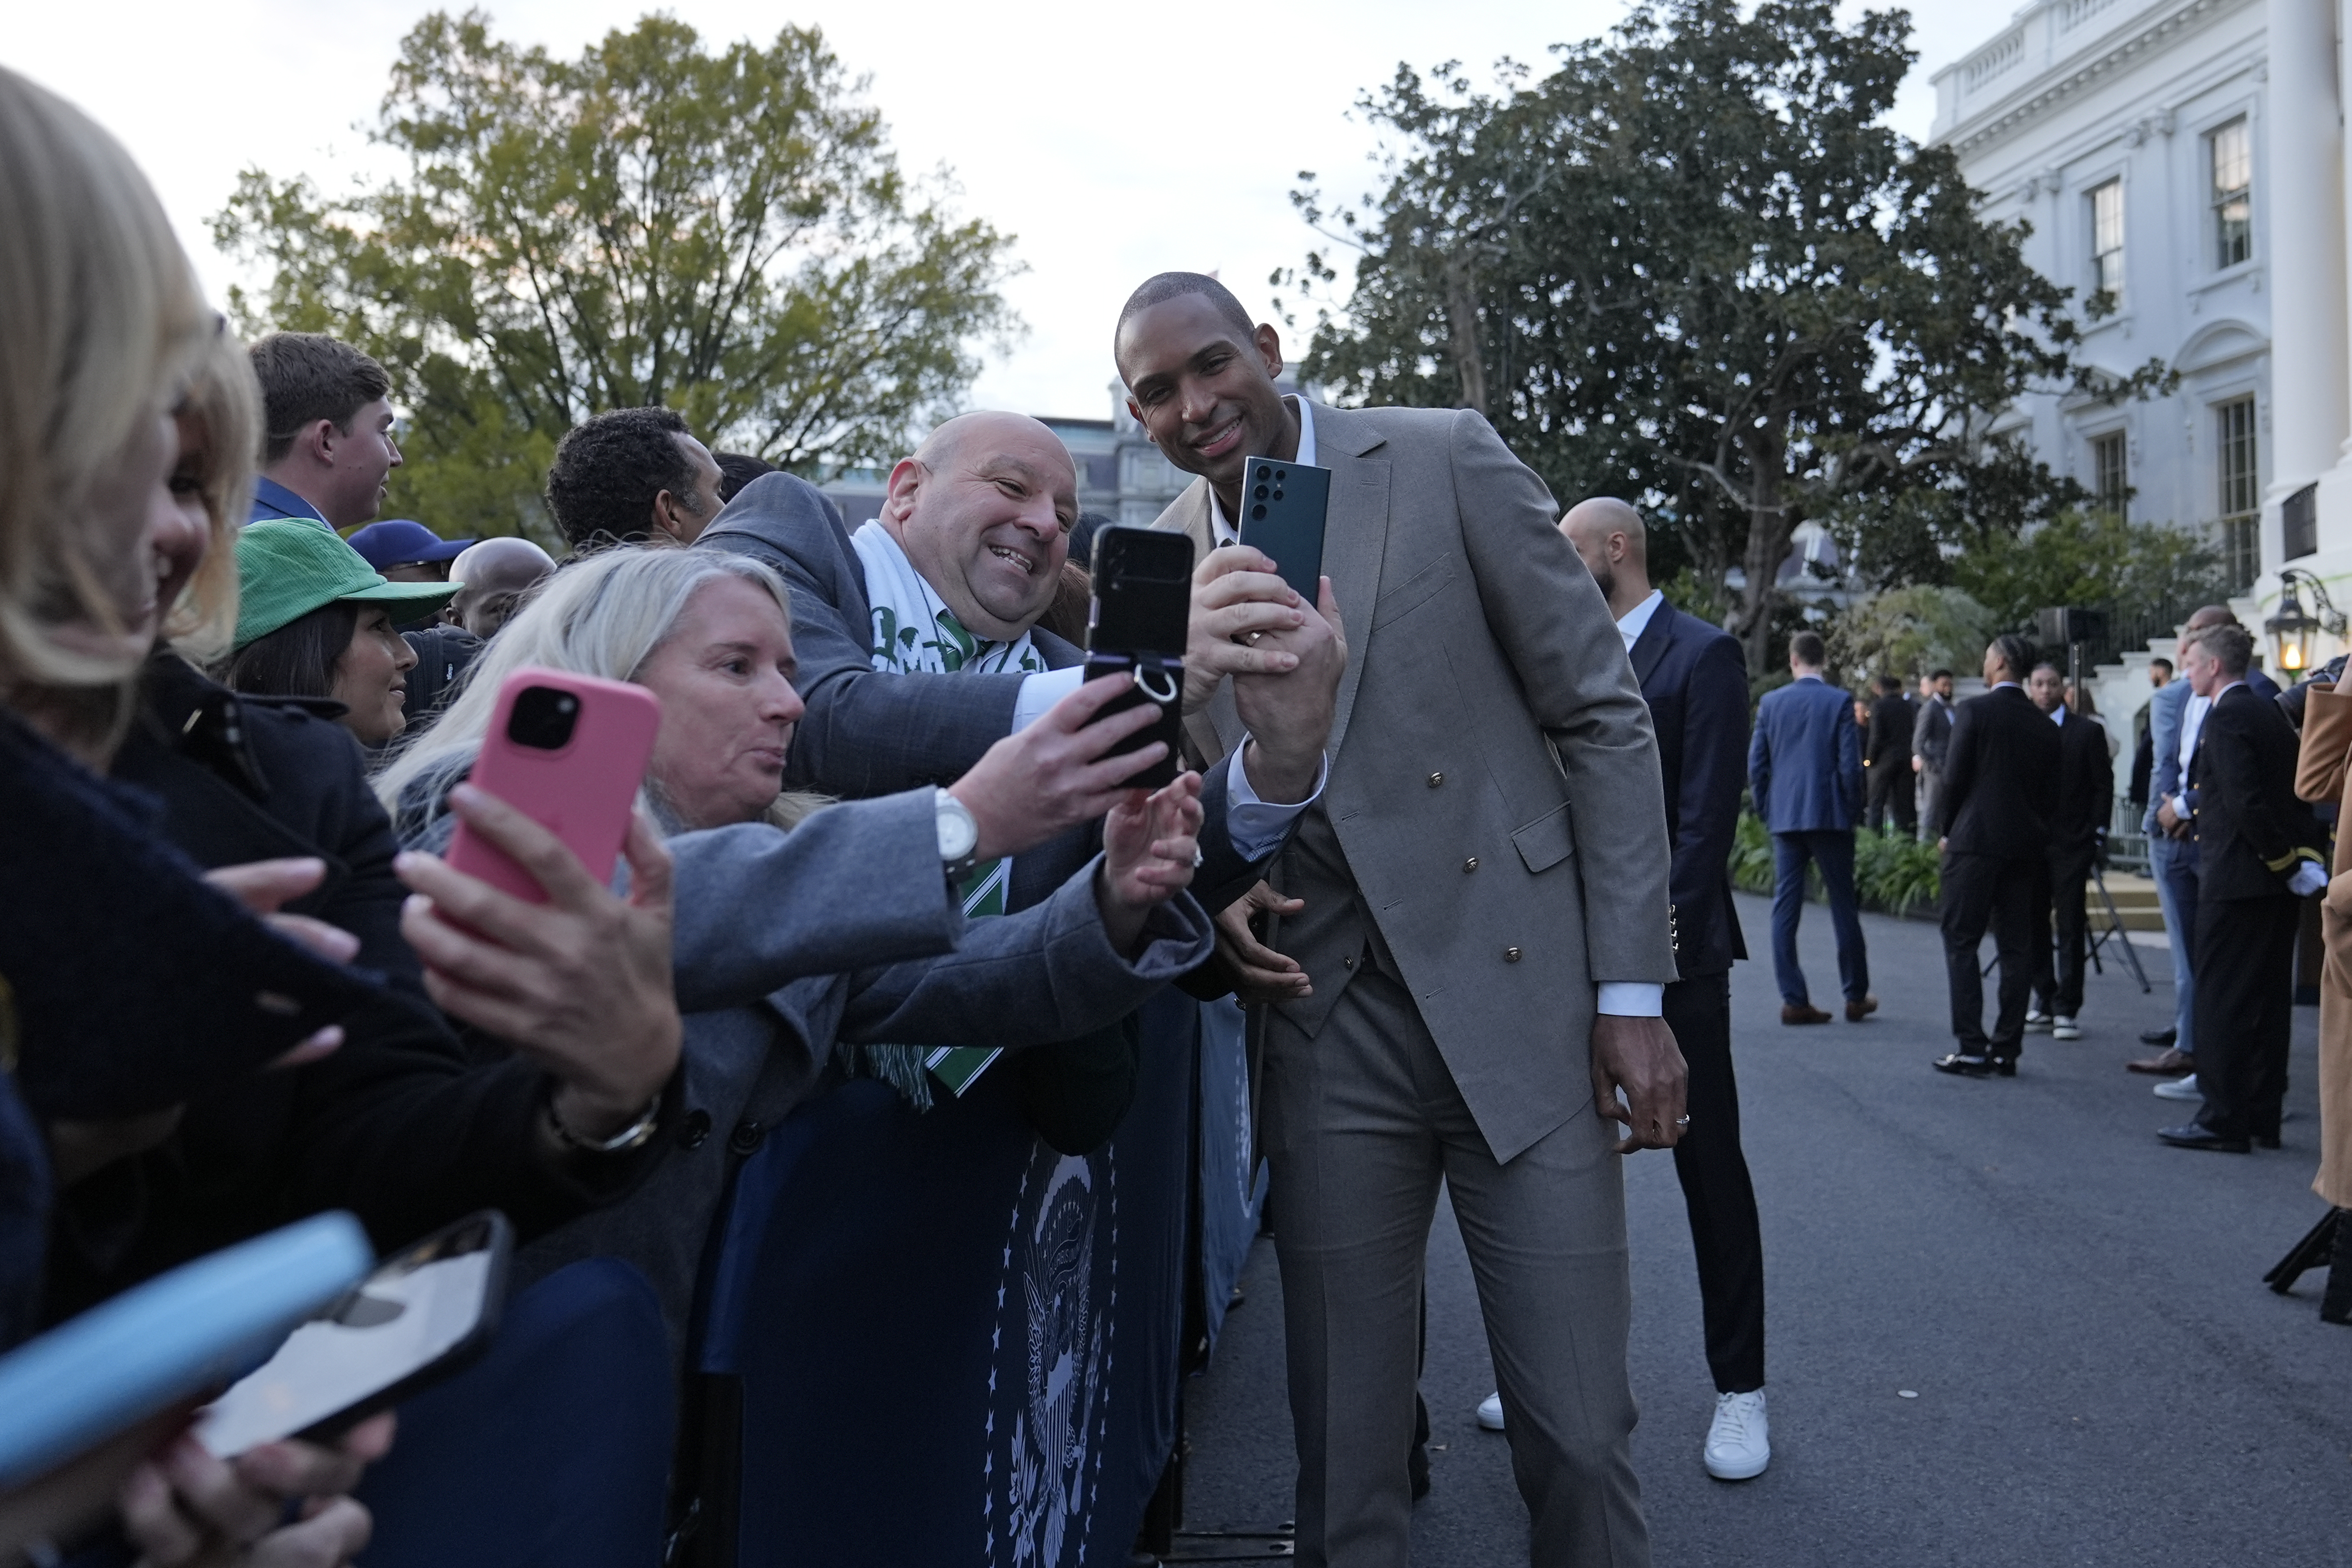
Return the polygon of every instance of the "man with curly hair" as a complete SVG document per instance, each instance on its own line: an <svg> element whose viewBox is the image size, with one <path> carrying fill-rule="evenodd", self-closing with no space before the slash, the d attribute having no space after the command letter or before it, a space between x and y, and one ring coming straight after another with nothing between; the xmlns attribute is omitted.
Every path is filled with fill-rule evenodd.
<svg viewBox="0 0 2352 1568"><path fill-rule="evenodd" d="M615 542L666 539L690 545L719 510L721 470L707 447L692 436L684 418L673 409L639 405L596 415L568 431L558 447L548 479L545 497L554 523L575 552Z"/></svg>

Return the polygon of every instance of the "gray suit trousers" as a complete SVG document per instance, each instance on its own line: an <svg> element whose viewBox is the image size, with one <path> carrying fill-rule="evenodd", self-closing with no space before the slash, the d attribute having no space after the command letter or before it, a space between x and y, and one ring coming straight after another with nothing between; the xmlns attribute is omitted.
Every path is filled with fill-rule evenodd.
<svg viewBox="0 0 2352 1568"><path fill-rule="evenodd" d="M1419 1301L1427 1239L1441 1180L1450 1194L1473 1267L1507 1419L1515 1477L1532 1520L1531 1562L1540 1568L1646 1568L1651 1555L1629 1444L1636 1415L1626 1364L1631 1299L1622 1172L1610 1128L1590 1105L1505 1164L1496 1162L1407 991L1364 955L1320 1030L1311 1037L1276 1013L1267 1020L1263 1094L1275 1234L1284 1290L1289 1390L1300 1466L1297 1500L1297 1561L1319 1568L1408 1568L1410 1506L1406 1458L1413 1432Z"/></svg>

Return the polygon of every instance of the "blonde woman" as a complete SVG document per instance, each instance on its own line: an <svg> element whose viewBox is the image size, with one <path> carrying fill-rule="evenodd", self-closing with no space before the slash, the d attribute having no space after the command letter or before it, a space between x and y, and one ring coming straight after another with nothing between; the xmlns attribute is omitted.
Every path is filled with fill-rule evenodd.
<svg viewBox="0 0 2352 1568"><path fill-rule="evenodd" d="M172 608L163 596L190 532L168 487L178 447L173 411L216 327L153 193L121 148L80 112L8 70L0 72L0 771L22 801L103 825L104 843L45 841L29 812L0 821L0 861L17 918L0 953L0 973L22 984L45 961L43 921L26 917L63 899L108 899L108 912L129 931L141 917L142 889L92 887L85 868L100 847L126 864L152 856L159 877L185 877L127 828L121 802L89 769L103 768L128 715L130 684ZM118 1495L133 1544L153 1565L345 1560L365 1543L368 1516L341 1493L389 1440L389 1423L364 1426L337 1452L305 1445L273 1445L226 1466L182 1443L133 1469ZM12 1087L0 1087L0 1335L22 1329L49 1172ZM0 1504L0 1555L12 1555L72 1519L77 1503L111 1489L103 1458L81 1463ZM277 1530L287 1501L319 1498L315 1518ZM31 1018L10 1017L8 1047L37 1049ZM47 1129L60 1162L73 1158L73 1129ZM123 990L140 981L137 945L124 943ZM101 1123L79 1131L103 1142Z"/></svg>

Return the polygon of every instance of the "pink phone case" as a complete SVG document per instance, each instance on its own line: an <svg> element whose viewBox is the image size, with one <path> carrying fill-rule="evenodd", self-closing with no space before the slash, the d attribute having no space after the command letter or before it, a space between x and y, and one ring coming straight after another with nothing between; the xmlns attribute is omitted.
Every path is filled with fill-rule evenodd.
<svg viewBox="0 0 2352 1568"><path fill-rule="evenodd" d="M659 700L644 687L527 666L509 676L500 689L485 745L471 772L470 783L527 814L559 837L599 881L609 881L625 841L631 813L659 726ZM461 821L449 848L448 864L528 902L546 902L547 895L535 879L507 854L469 831ZM518 698L533 688L548 688L576 699L578 705L570 738L553 749L522 743L509 733Z"/></svg>

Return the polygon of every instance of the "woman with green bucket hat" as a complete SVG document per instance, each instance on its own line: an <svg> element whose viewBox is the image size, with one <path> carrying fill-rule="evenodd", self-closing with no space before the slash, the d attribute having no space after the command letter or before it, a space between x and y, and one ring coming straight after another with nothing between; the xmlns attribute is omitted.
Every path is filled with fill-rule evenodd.
<svg viewBox="0 0 2352 1568"><path fill-rule="evenodd" d="M268 521L247 525L238 536L239 613L231 652L215 676L231 689L262 695L332 700L345 706L341 721L365 746L383 746L404 727L405 673L418 659L394 625L436 614L463 584L459 583L395 583L386 580L341 539L310 522Z"/></svg>

